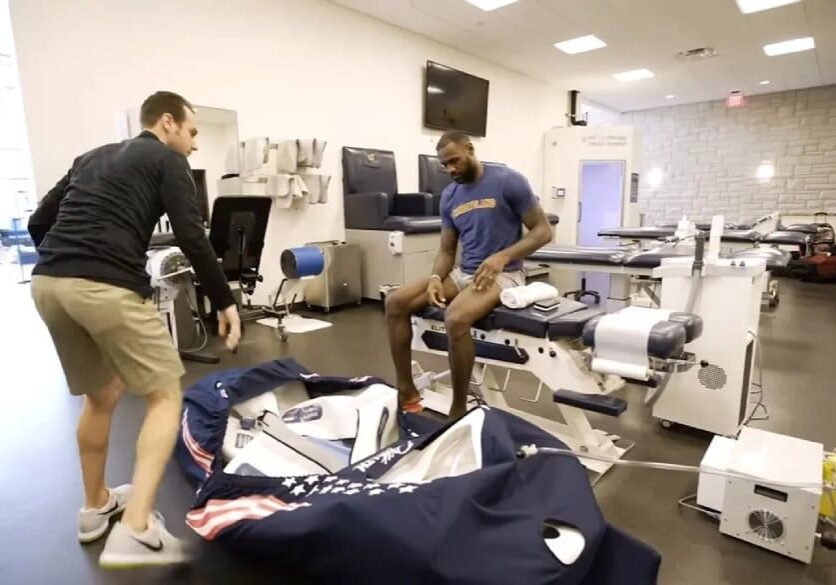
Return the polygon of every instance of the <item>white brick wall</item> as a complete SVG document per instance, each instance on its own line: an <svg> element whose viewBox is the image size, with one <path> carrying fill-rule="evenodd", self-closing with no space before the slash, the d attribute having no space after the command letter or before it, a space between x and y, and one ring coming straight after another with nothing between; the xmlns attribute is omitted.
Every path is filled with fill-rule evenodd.
<svg viewBox="0 0 836 585"><path fill-rule="evenodd" d="M622 114L621 123L637 127L642 145L642 179L640 185L640 205L646 224L676 220L684 214L696 219L706 219L715 214L724 214L729 221L749 220L772 211L797 212L826 210L836 214L836 85L810 89L747 97L745 106L728 110L723 100ZM756 173L758 166L765 163L774 165L775 176L770 180L758 179ZM660 169L662 178L659 186L649 185L648 177L652 169Z"/></svg>

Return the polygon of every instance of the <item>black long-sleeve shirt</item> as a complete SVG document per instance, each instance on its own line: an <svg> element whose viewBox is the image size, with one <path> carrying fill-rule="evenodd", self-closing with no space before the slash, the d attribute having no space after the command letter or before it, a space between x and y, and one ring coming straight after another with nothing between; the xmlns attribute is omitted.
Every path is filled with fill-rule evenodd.
<svg viewBox="0 0 836 585"><path fill-rule="evenodd" d="M38 248L40 258L32 274L62 277L80 277L129 289L147 297L151 294L150 280L146 270L146 252L155 226L163 213L167 213L179 246L188 258L215 307L222 309L234 304L234 300L215 253L205 234L192 176L185 157L169 148L152 133L145 131L135 138L97 148L78 157L67 174L48 193L30 218L29 231Z"/></svg>

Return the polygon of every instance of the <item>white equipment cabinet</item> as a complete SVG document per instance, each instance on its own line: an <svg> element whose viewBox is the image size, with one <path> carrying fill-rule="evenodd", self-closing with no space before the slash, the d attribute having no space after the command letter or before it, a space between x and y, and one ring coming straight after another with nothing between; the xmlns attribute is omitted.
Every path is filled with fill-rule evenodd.
<svg viewBox="0 0 836 585"><path fill-rule="evenodd" d="M803 562L810 563L814 550L822 487L822 463L824 450L822 444L751 428L744 426L737 440L716 436L702 461L697 504L721 512L720 529L722 533ZM749 476L738 478L726 478L706 473L707 470L729 472ZM788 487L775 484L806 484L811 487Z"/></svg>
<svg viewBox="0 0 836 585"><path fill-rule="evenodd" d="M305 287L305 299L307 304L323 308L326 312L337 306L353 303L358 305L362 299L361 276L361 254L358 246L344 242L332 241L328 242L313 242L306 245L319 247L322 251L324 256L324 268L321 274L307 280Z"/></svg>
<svg viewBox="0 0 836 585"><path fill-rule="evenodd" d="M703 321L703 335L685 347L701 361L700 366L672 377L665 391L654 405L653 416L667 423L676 423L721 435L735 436L740 425L748 415L751 378L756 349L761 297L767 276L764 260L749 260L745 262L723 259L707 259L702 269L698 292L692 312L701 316ZM654 278L662 278L661 308L676 311L685 311L693 280L692 273L693 259L689 258L665 259L653 272Z"/></svg>

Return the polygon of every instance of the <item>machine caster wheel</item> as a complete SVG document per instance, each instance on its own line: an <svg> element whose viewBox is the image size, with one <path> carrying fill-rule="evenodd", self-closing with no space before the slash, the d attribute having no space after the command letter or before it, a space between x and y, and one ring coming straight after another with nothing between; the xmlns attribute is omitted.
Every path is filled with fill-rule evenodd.
<svg viewBox="0 0 836 585"><path fill-rule="evenodd" d="M661 422L661 426L666 429L670 429L674 427L674 423L668 420L662 420Z"/></svg>
<svg viewBox="0 0 836 585"><path fill-rule="evenodd" d="M289 337L287 336L289 335L283 334L285 335L280 335L280 338L282 342L287 342Z"/></svg>

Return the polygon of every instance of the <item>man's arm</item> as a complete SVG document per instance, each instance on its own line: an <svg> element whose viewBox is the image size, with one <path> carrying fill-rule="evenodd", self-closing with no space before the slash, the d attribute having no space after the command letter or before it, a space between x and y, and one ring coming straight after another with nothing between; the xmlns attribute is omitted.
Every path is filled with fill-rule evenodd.
<svg viewBox="0 0 836 585"><path fill-rule="evenodd" d="M216 309L222 311L235 303L224 274L217 260L217 256L206 236L202 221L202 216L197 201L195 186L185 157L172 152L163 158L163 179L160 191L163 206L169 218L178 245L190 261L199 279Z"/></svg>
<svg viewBox="0 0 836 585"><path fill-rule="evenodd" d="M432 274L438 277L442 282L449 274L454 266L458 243L458 232L453 228L443 228L441 234L441 242L433 266Z"/></svg>
<svg viewBox="0 0 836 585"><path fill-rule="evenodd" d="M61 202L69 185L71 171L68 171L45 196L39 203L37 208L30 217L28 224L28 231L36 247L38 247L56 220Z"/></svg>
<svg viewBox="0 0 836 585"><path fill-rule="evenodd" d="M526 213L521 220L528 230L526 234L514 244L505 249L500 252L508 257L508 261L525 258L553 240L553 230L541 206L537 204Z"/></svg>

